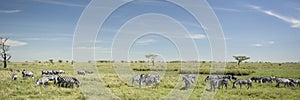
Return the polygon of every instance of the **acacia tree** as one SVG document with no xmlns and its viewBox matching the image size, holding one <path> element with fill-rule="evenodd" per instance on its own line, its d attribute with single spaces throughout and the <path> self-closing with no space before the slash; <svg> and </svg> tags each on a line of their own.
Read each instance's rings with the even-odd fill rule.
<svg viewBox="0 0 300 100">
<path fill-rule="evenodd" d="M 250 57 L 244 56 L 232 56 L 236 59 L 234 60 L 237 60 L 238 67 L 239 66 L 241 62 L 246 60 L 250 59 Z"/>
<path fill-rule="evenodd" d="M 154 60 L 157 56 L 158 55 L 150 54 L 149 55 L 145 55 L 145 57 L 149 59 L 152 64 L 152 66 L 156 65 L 154 64 Z"/>
<path fill-rule="evenodd" d="M 3 67 L 6 68 L 7 68 L 7 62 L 10 60 L 11 56 L 12 55 L 7 54 L 7 50 L 8 51 L 10 46 L 6 44 L 6 43 L 8 39 L 9 38 L 2 38 L 1 36 L 0 41 L 0 48 L 2 52 L 1 51 L 1 55 L 3 59 Z"/>
</svg>

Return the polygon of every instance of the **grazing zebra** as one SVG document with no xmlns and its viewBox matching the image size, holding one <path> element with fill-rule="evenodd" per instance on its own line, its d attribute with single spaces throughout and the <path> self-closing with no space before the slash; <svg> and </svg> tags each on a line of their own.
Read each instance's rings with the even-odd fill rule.
<svg viewBox="0 0 300 100">
<path fill-rule="evenodd" d="M 239 79 L 241 80 L 237 80 L 233 83 L 233 87 L 231 88 L 236 88 L 236 85 L 239 84 L 240 86 L 241 89 L 243 84 L 244 86 L 245 84 L 248 85 L 248 89 L 247 87 L 248 90 L 251 86 L 252 88 L 252 83 L 251 79 Z"/>
<path fill-rule="evenodd" d="M 220 79 L 224 77 L 220 75 L 210 75 L 205 78 L 205 82 L 209 80 L 211 80 Z"/>
<path fill-rule="evenodd" d="M 250 78 L 252 81 L 261 83 L 261 79 L 262 77 L 255 76 Z"/>
<path fill-rule="evenodd" d="M 277 83 L 276 86 L 277 87 L 279 88 L 280 86 L 280 84 L 284 84 L 284 87 L 288 86 L 287 85 L 291 87 L 291 89 L 294 89 L 295 84 L 288 79 L 284 78 L 277 78 L 275 79 Z"/>
<path fill-rule="evenodd" d="M 185 86 L 181 88 L 181 90 L 185 90 L 189 88 L 190 86 L 190 84 L 194 83 L 195 79 L 196 79 L 196 75 L 192 74 L 185 74 L 187 75 L 183 75 L 182 78 L 185 84 Z"/>
<path fill-rule="evenodd" d="M 298 86 L 300 86 L 300 79 L 292 79 L 290 78 L 289 80 Z"/>
<path fill-rule="evenodd" d="M 218 79 L 210 79 L 210 91 L 215 91 L 215 90 L 217 87 L 218 83 Z"/>
<path fill-rule="evenodd" d="M 210 79 L 210 91 L 215 91 L 216 88 L 220 89 L 221 86 L 223 88 L 224 85 L 227 90 L 229 82 L 229 79 L 225 78 L 222 78 L 220 79 Z"/>
<path fill-rule="evenodd" d="M 148 74 L 144 75 L 141 75 L 141 77 L 139 81 L 140 82 L 139 87 L 141 87 L 143 81 L 144 83 L 145 81 L 146 86 L 149 86 L 149 84 L 153 84 L 154 82 L 156 89 L 157 87 L 160 79 L 160 75 L 158 74 Z"/>
<path fill-rule="evenodd" d="M 49 81 L 48 77 L 43 77 L 39 79 L 36 81 L 35 87 L 39 85 L 40 84 L 42 84 L 45 88 L 46 84 L 47 86 Z"/>
<path fill-rule="evenodd" d="M 74 87 L 74 83 L 78 88 L 80 85 L 80 83 L 76 78 L 65 76 L 64 77 L 58 76 L 57 80 L 59 81 L 57 83 L 59 87 L 73 88 Z"/>
<path fill-rule="evenodd" d="M 223 88 L 224 85 L 227 90 L 229 82 L 230 79 L 224 78 L 223 79 L 219 79 L 218 82 L 217 87 L 219 90 L 221 86 Z"/>
<path fill-rule="evenodd" d="M 205 78 L 205 83 L 207 80 L 216 79 L 227 79 L 232 80 L 232 79 L 236 80 L 237 78 L 235 76 L 229 75 L 210 75 Z"/>
<path fill-rule="evenodd" d="M 267 83 L 272 83 L 272 81 L 276 78 L 274 77 L 270 76 L 272 77 L 261 77 L 260 82 L 260 83 L 264 83 L 269 82 Z"/>
<path fill-rule="evenodd" d="M 12 80 L 17 80 L 17 76 L 18 78 L 17 74 L 13 74 L 12 76 Z"/>
<path fill-rule="evenodd" d="M 84 71 L 77 71 L 77 74 L 80 75 L 86 75 L 86 72 Z"/>
<path fill-rule="evenodd" d="M 144 76 L 144 74 L 140 74 L 142 75 L 136 75 L 132 77 L 132 85 L 133 87 L 135 82 L 136 82 L 140 84 L 142 83 L 143 82 L 139 80 L 143 80 L 142 79 Z M 142 85 L 138 85 L 140 86 Z"/>
<path fill-rule="evenodd" d="M 58 80 L 56 79 L 60 76 L 56 75 L 48 75 L 46 76 L 49 80 L 50 81 L 54 81 L 54 83 L 55 85 Z"/>
<path fill-rule="evenodd" d="M 23 80 L 26 76 L 33 78 L 34 78 L 34 74 L 30 71 L 23 70 L 22 73 Z"/>
</svg>

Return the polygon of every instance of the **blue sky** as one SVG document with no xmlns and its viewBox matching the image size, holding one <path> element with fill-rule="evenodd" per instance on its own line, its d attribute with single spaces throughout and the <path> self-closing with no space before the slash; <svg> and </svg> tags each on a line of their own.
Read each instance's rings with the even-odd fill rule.
<svg viewBox="0 0 300 100">
<path fill-rule="evenodd" d="M 220 0 L 207 0 L 214 11 L 223 29 L 226 42 L 227 54 L 226 61 L 234 61 L 232 55 L 244 55 L 252 57 L 249 61 L 293 62 L 300 61 L 300 1 L 296 0 L 275 0 L 277 1 L 247 0 L 226 1 Z M 11 61 L 29 61 L 38 60 L 45 61 L 49 59 L 53 59 L 72 60 L 72 51 L 73 35 L 78 21 L 85 7 L 89 4 L 90 0 L 0 0 L 0 37 L 8 37 L 11 48 L 9 53 L 13 56 Z M 144 54 L 154 53 L 159 55 L 158 60 L 180 60 L 180 55 L 173 42 L 162 36 L 153 34 L 138 38 L 131 46 L 131 51 L 129 51 L 128 58 L 134 60 L 146 60 Z M 143 6 L 130 6 L 123 11 L 119 11 L 119 15 L 112 15 L 112 21 L 103 28 L 103 31 L 99 32 L 96 43 L 96 59 L 111 59 L 111 50 L 115 34 L 119 21 L 125 21 L 126 16 L 134 16 L 138 11 L 128 13 L 132 9 L 139 9 L 143 12 Z M 191 36 L 181 35 L 180 39 L 185 39 L 189 38 L 195 40 L 198 50 L 200 60 L 211 60 L 211 55 L 209 41 L 202 27 L 193 24 L 193 20 L 185 16 L 185 13 L 175 9 L 167 12 L 174 15 L 175 19 L 185 23 L 187 29 L 191 31 Z M 125 27 L 119 34 L 127 36 L 132 36 L 129 34 L 145 34 L 140 32 L 143 30 L 134 29 L 134 25 L 139 25 L 139 29 L 153 26 L 153 24 L 137 24 L 130 25 L 133 27 Z M 162 8 L 152 9 L 152 12 L 164 12 L 164 7 L 173 7 L 160 2 L 138 2 L 146 6 L 160 7 Z M 150 23 L 155 21 L 162 22 L 166 20 L 159 20 L 160 16 L 146 18 L 143 23 Z M 168 26 L 160 26 L 164 29 L 170 29 L 172 33 L 172 27 Z M 124 47 L 116 45 L 119 49 Z M 82 47 L 81 49 L 91 49 Z M 156 5 L 164 5 L 162 7 Z M 122 41 L 122 37 L 118 41 Z"/>
</svg>

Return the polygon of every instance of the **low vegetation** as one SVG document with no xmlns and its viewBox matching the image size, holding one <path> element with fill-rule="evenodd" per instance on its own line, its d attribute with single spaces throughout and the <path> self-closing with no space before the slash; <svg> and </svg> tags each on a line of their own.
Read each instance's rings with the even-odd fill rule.
<svg viewBox="0 0 300 100">
<path fill-rule="evenodd" d="M 0 100 L 13 99 L 21 100 L 26 99 L 64 99 L 69 100 L 80 99 L 84 99 L 83 93 L 81 92 L 80 88 L 60 88 L 56 86 L 51 82 L 49 86 L 45 87 L 39 86 L 34 88 L 34 83 L 37 78 L 41 77 L 41 70 L 57 70 L 62 69 L 66 71 L 65 76 L 75 76 L 71 63 L 63 63 L 65 62 L 50 64 L 52 63 L 14 62 L 10 62 L 7 69 L 0 68 L 0 89 Z M 106 84 L 105 86 L 110 89 L 113 93 L 121 99 L 158 99 L 165 96 L 173 89 L 177 89 L 176 86 L 177 81 L 180 81 L 180 86 L 185 84 L 180 79 L 180 74 L 189 73 L 193 71 L 187 71 L 180 70 L 180 64 L 176 63 L 156 64 L 156 67 L 150 68 L 148 67 L 148 63 L 131 63 L 130 66 L 137 74 L 144 73 L 151 73 L 148 71 L 166 71 L 165 75 L 163 75 L 158 88 L 154 88 L 154 86 L 147 88 L 132 87 L 131 84 L 127 84 L 121 81 L 114 70 L 114 65 L 111 63 L 97 63 L 98 70 L 103 80 Z M 248 90 L 244 87 L 241 89 L 232 89 L 232 81 L 228 89 L 221 89 L 217 91 L 214 97 L 216 99 L 292 99 L 296 100 L 300 98 L 300 87 L 296 87 L 295 90 L 281 86 L 280 88 L 275 88 L 276 82 L 260 84 L 258 83 L 253 83 L 253 88 Z M 225 70 L 225 74 L 230 74 L 237 75 L 237 78 L 249 78 L 253 76 L 274 76 L 292 78 L 300 78 L 300 63 L 252 63 L 246 62 L 238 66 L 236 63 L 227 63 L 227 67 Z M 199 65 L 198 78 L 192 94 L 190 95 L 189 99 L 199 99 L 204 91 L 205 93 L 208 83 L 203 82 L 205 78 L 210 72 L 210 63 L 200 63 Z M 28 78 L 26 79 L 22 79 L 21 72 L 17 72 L 18 69 L 21 70 L 25 69 L 32 71 L 35 75 L 35 79 Z M 17 73 L 18 78 L 15 82 L 11 78 L 11 74 Z M 9 68 L 14 69 L 14 72 L 10 72 Z"/>
</svg>

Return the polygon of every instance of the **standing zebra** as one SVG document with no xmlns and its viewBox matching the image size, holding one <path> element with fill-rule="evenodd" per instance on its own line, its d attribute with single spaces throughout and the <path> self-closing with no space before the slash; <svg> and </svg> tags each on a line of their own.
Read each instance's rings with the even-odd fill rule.
<svg viewBox="0 0 300 100">
<path fill-rule="evenodd" d="M 243 84 L 244 86 L 245 84 L 248 85 L 248 90 L 251 86 L 252 88 L 252 83 L 251 79 L 239 79 L 241 80 L 237 80 L 233 83 L 233 87 L 231 88 L 236 88 L 236 85 L 239 84 L 240 86 L 241 89 Z"/>
<path fill-rule="evenodd" d="M 278 87 L 279 89 L 280 85 L 280 84 L 284 84 L 284 87 L 288 86 L 287 85 L 291 87 L 291 89 L 294 89 L 295 85 L 295 84 L 288 79 L 284 78 L 277 78 L 275 79 L 277 83 L 276 87 Z"/>
<path fill-rule="evenodd" d="M 39 85 L 40 84 L 42 84 L 45 88 L 46 84 L 47 86 L 49 81 L 48 77 L 43 77 L 39 79 L 38 79 L 35 84 L 35 87 Z"/>
<path fill-rule="evenodd" d="M 26 76 L 33 78 L 34 78 L 34 74 L 30 71 L 23 70 L 22 73 L 23 80 Z"/>
<path fill-rule="evenodd" d="M 140 84 L 142 83 L 142 81 L 140 83 L 140 79 L 141 81 L 144 75 L 145 74 L 142 74 L 140 75 L 136 75 L 132 77 L 132 85 L 133 87 L 135 82 L 136 82 Z"/>
</svg>

